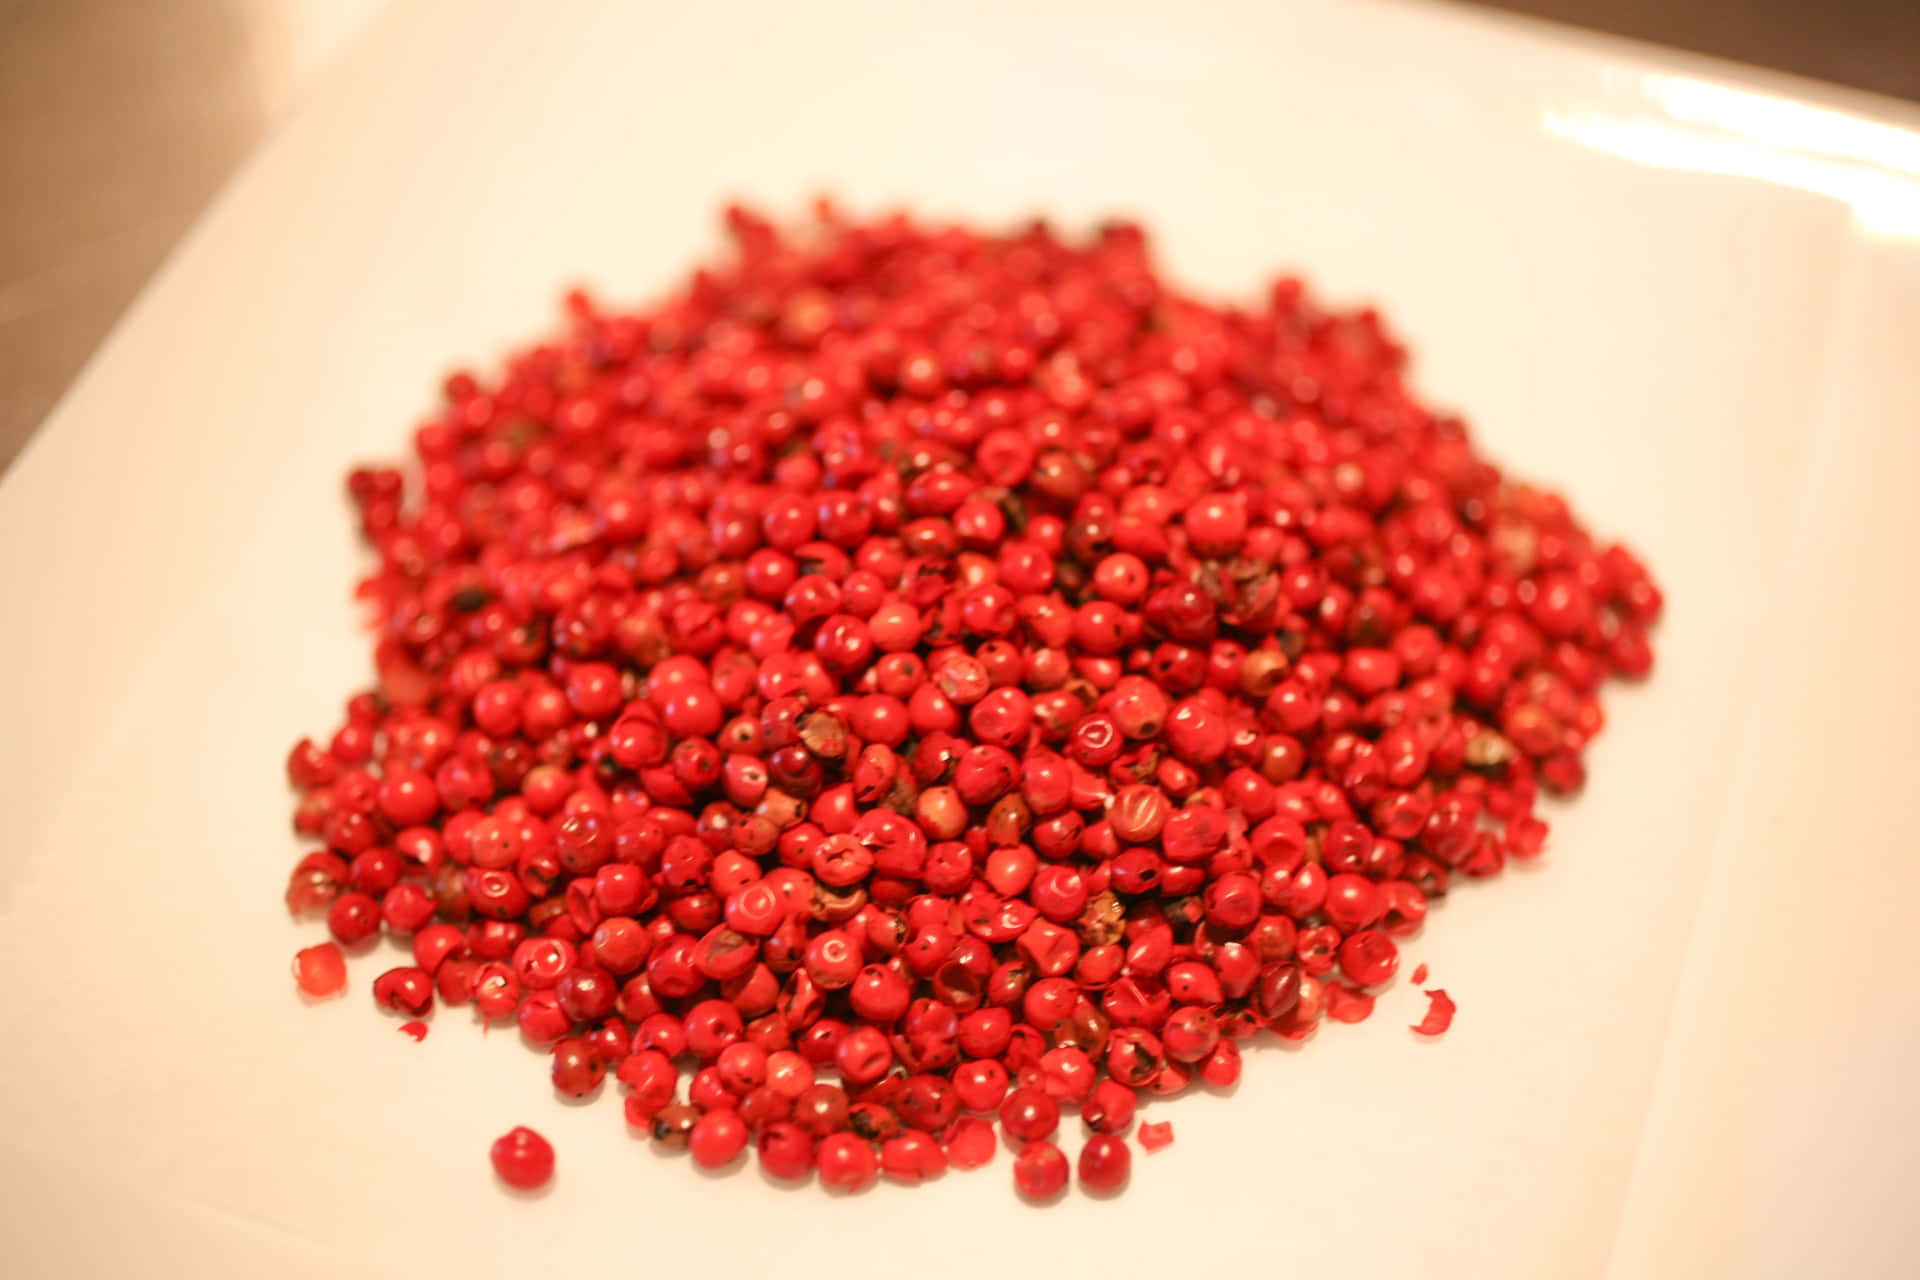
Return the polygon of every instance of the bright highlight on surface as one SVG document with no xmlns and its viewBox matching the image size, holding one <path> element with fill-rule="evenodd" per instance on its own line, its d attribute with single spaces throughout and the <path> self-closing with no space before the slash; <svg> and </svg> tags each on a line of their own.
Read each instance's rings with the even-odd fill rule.
<svg viewBox="0 0 1920 1280">
<path fill-rule="evenodd" d="M 1543 122 L 1549 135 L 1650 166 L 1756 179 L 1843 201 L 1866 231 L 1885 237 L 1920 238 L 1920 133 L 1839 112 L 1679 77 L 1633 76 L 1641 95 L 1653 105 L 1653 113 L 1641 119 L 1617 112 L 1548 109 Z"/>
</svg>

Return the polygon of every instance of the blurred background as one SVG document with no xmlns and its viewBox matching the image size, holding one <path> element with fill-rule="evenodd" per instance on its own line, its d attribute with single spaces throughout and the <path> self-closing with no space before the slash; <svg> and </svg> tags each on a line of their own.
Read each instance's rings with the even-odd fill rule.
<svg viewBox="0 0 1920 1280">
<path fill-rule="evenodd" d="M 224 183 L 333 56 L 393 0 L 0 0 L 0 276 L 0 471 L 4 471 L 126 307 Z M 1920 99 L 1920 2 L 1905 0 L 1509 0 L 1489 7 L 1715 55 L 1903 98 Z"/>
</svg>

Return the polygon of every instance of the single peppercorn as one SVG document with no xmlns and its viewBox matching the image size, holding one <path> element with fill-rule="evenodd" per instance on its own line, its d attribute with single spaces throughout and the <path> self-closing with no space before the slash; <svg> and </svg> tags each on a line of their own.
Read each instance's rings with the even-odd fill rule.
<svg viewBox="0 0 1920 1280">
<path fill-rule="evenodd" d="M 347 977 L 345 959 L 338 945 L 330 941 L 299 951 L 294 958 L 293 971 L 296 982 L 303 993 L 311 997 L 325 997 L 338 994 L 345 988 Z"/>
<path fill-rule="evenodd" d="M 1097 1133 L 1082 1147 L 1077 1164 L 1080 1184 L 1089 1191 L 1097 1193 L 1112 1193 L 1124 1186 L 1130 1174 L 1131 1153 L 1123 1138 Z"/>
<path fill-rule="evenodd" d="M 1099 1081 L 1082 1104 L 1082 1118 L 1094 1132 L 1102 1134 L 1122 1134 L 1132 1123 L 1136 1110 L 1137 1096 L 1134 1090 L 1116 1080 L 1110 1078 Z"/>
<path fill-rule="evenodd" d="M 814 1139 L 799 1126 L 777 1120 L 761 1130 L 756 1147 L 761 1166 L 768 1175 L 783 1180 L 799 1180 L 812 1168 L 814 1159 Z"/>
<path fill-rule="evenodd" d="M 820 1140 L 815 1151 L 815 1163 L 822 1183 L 831 1190 L 850 1193 L 862 1190 L 873 1181 L 878 1169 L 878 1160 L 870 1143 L 865 1139 L 850 1133 L 832 1133 Z"/>
<path fill-rule="evenodd" d="M 702 1115 L 697 1108 L 688 1104 L 674 1103 L 664 1107 L 654 1114 L 650 1126 L 650 1135 L 665 1150 L 675 1151 L 683 1150 L 688 1146 L 691 1134 Z"/>
<path fill-rule="evenodd" d="M 1059 1120 L 1059 1107 L 1052 1097 L 1037 1089 L 1022 1087 L 1009 1093 L 1000 1106 L 999 1113 L 1002 1126 L 1009 1136 L 1023 1142 L 1033 1142 L 1046 1138 L 1056 1130 Z"/>
<path fill-rule="evenodd" d="M 1019 1191 L 1028 1198 L 1043 1201 L 1054 1198 L 1065 1190 L 1070 1174 L 1070 1166 L 1064 1153 L 1052 1142 L 1039 1140 L 1030 1142 L 1019 1152 L 1014 1165 L 1014 1178 Z"/>
<path fill-rule="evenodd" d="M 495 1141 L 490 1149 L 490 1159 L 497 1176 L 508 1185 L 521 1190 L 532 1190 L 544 1185 L 552 1176 L 555 1160 L 553 1147 L 542 1135 L 524 1126 L 517 1126 Z"/>
<path fill-rule="evenodd" d="M 1347 937 L 1340 945 L 1338 955 L 1341 969 L 1352 981 L 1361 986 L 1376 986 L 1390 979 L 1398 966 L 1398 949 L 1390 937 L 1378 931 L 1362 930 Z"/>
<path fill-rule="evenodd" d="M 383 972 L 374 980 L 373 991 L 376 1002 L 383 1008 L 412 1017 L 418 1017 L 431 1010 L 434 999 L 433 977 L 424 970 L 414 966 L 404 966 Z"/>
<path fill-rule="evenodd" d="M 695 1162 L 705 1169 L 721 1169 L 743 1154 L 748 1141 L 748 1126 L 737 1111 L 722 1109 L 707 1112 L 693 1125 L 688 1138 L 688 1148 Z"/>
</svg>

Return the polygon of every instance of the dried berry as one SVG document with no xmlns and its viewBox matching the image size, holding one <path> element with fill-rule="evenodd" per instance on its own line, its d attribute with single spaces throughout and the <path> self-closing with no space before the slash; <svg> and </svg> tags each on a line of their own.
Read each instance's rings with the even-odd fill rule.
<svg viewBox="0 0 1920 1280">
<path fill-rule="evenodd" d="M 520 1126 L 511 1130 L 493 1143 L 490 1154 L 495 1173 L 508 1185 L 522 1190 L 533 1189 L 545 1184 L 552 1176 L 555 1159 L 553 1148 L 545 1138 L 530 1128 Z"/>
<path fill-rule="evenodd" d="M 1102 1193 L 1110 1193 L 1123 1188 L 1130 1174 L 1131 1153 L 1123 1138 L 1097 1133 L 1083 1146 L 1078 1161 L 1078 1174 L 1081 1185 L 1091 1191 Z"/>
<path fill-rule="evenodd" d="M 1070 1176 L 1070 1165 L 1064 1153 L 1053 1142 L 1041 1140 L 1028 1143 L 1017 1155 L 1014 1166 L 1014 1178 L 1019 1191 L 1030 1199 L 1044 1201 L 1055 1197 L 1065 1190 Z"/>
<path fill-rule="evenodd" d="M 325 997 L 335 995 L 344 990 L 347 977 L 345 959 L 338 944 L 328 941 L 303 949 L 296 954 L 293 965 L 294 976 L 301 991 L 311 997 Z"/>
</svg>

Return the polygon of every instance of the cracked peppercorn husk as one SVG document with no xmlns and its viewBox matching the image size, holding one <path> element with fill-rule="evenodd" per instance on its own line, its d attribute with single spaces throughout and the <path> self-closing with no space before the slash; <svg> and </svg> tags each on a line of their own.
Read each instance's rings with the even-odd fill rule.
<svg viewBox="0 0 1920 1280">
<path fill-rule="evenodd" d="M 1119 222 L 1074 239 L 1041 222 L 998 233 L 895 216 L 858 221 L 825 204 L 803 228 L 728 209 L 733 253 L 652 306 L 623 310 L 571 293 L 562 330 L 486 373 L 454 372 L 404 465 L 356 468 L 347 487 L 375 564 L 357 592 L 374 617 L 374 686 L 352 695 L 334 732 L 296 744 L 285 761 L 303 850 L 285 891 L 290 912 L 323 918 L 332 940 L 298 954 L 295 980 L 311 996 L 339 989 L 346 957 L 384 931 L 410 946 L 415 964 L 375 978 L 376 1003 L 407 1018 L 458 1003 L 548 1049 L 555 1092 L 586 1097 L 612 1075 L 634 1134 L 718 1170 L 751 1149 L 767 1174 L 849 1192 L 990 1162 L 1003 1132 L 1023 1194 L 1051 1200 L 1076 1168 L 1055 1143 L 1064 1105 L 1095 1131 L 1076 1163 L 1081 1185 L 1103 1195 L 1127 1183 L 1136 1102 L 1241 1079 L 1241 1040 L 1363 1019 L 1454 876 L 1487 877 L 1547 846 L 1539 794 L 1579 789 L 1608 678 L 1646 676 L 1663 598 L 1638 557 L 1588 532 L 1558 495 L 1510 478 L 1474 448 L 1466 424 L 1411 394 L 1405 350 L 1374 311 L 1330 309 L 1289 278 L 1230 308 L 1191 299 L 1157 273 L 1141 229 Z M 508 1185 L 536 1186 L 552 1172 L 551 1147 L 519 1128 L 492 1152 Z M 1453 1003 L 1436 989 L 1421 1035 L 1444 1031 Z M 1149 1151 L 1171 1140 L 1157 1122 L 1133 1135 Z"/>
</svg>

